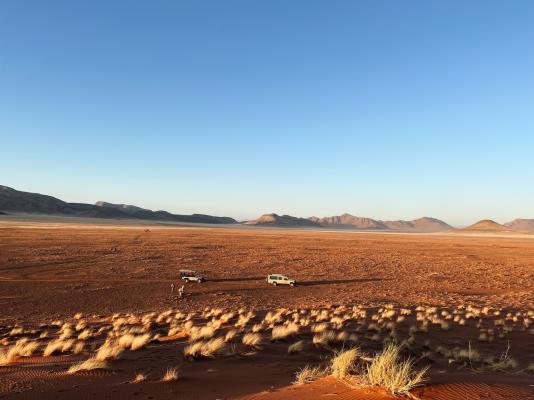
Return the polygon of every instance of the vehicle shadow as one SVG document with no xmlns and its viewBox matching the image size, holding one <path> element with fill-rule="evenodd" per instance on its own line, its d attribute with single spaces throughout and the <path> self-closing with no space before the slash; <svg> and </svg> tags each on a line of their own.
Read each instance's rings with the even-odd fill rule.
<svg viewBox="0 0 534 400">
<path fill-rule="evenodd" d="M 267 278 L 264 276 L 255 277 L 240 277 L 220 278 L 210 278 L 206 281 L 213 282 L 234 282 L 251 281 L 255 281 L 264 280 Z"/>
<path fill-rule="evenodd" d="M 305 281 L 301 281 L 297 280 L 297 286 L 308 286 L 331 285 L 339 284 L 358 283 L 375 282 L 380 281 L 393 280 L 390 278 L 360 278 L 356 279 L 351 279 L 329 280 Z M 265 281 L 265 276 L 257 276 L 255 277 L 241 277 L 219 278 L 211 278 L 206 282 L 234 282 L 257 281 Z"/>
<path fill-rule="evenodd" d="M 329 280 L 307 281 L 298 281 L 298 286 L 309 286 L 328 285 L 341 284 L 354 283 L 358 283 L 375 282 L 380 281 L 393 280 L 390 278 L 360 278 L 358 279 L 351 279 Z"/>
</svg>

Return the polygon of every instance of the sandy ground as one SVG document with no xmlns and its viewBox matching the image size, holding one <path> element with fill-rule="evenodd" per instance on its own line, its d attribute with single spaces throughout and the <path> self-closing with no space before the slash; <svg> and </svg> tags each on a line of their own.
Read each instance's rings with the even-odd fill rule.
<svg viewBox="0 0 534 400">
<path fill-rule="evenodd" d="M 182 227 L 130 226 L 102 226 L 0 222 L 0 334 L 12 343 L 21 335 L 12 337 L 8 333 L 16 324 L 33 333 L 22 336 L 37 339 L 53 320 L 71 321 L 75 313 L 82 312 L 95 330 L 113 314 L 160 312 L 172 308 L 185 312 L 201 312 L 206 307 L 237 311 L 241 307 L 254 311 L 260 319 L 267 311 L 279 308 L 335 310 L 338 305 L 350 308 L 357 305 L 373 312 L 387 303 L 412 310 L 414 314 L 398 326 L 399 337 L 408 337 L 417 306 L 434 306 L 451 311 L 464 305 L 502 309 L 502 314 L 534 311 L 534 240 L 530 237 L 391 234 Z M 330 378 L 299 387 L 290 385 L 296 371 L 308 363 L 324 363 L 332 351 L 311 346 L 301 354 L 287 355 L 288 343 L 268 342 L 258 351 L 248 351 L 238 346 L 232 355 L 190 363 L 182 355 L 186 339 L 152 343 L 139 352 L 129 352 L 114 362 L 111 369 L 68 375 L 65 370 L 76 361 L 87 359 L 87 353 L 24 357 L 7 366 L 0 367 L 0 398 L 137 398 L 240 399 L 388 398 L 383 392 L 351 389 Z M 499 333 L 492 342 L 478 342 L 480 329 L 494 329 L 494 322 L 502 316 L 488 316 L 477 327 L 474 319 L 463 326 L 453 324 L 447 329 L 431 326 L 412 356 L 432 365 L 429 384 L 418 392 L 422 399 L 533 398 L 533 376 L 523 371 L 534 359 L 534 336 L 521 326 L 522 320 L 508 322 L 512 330 Z M 498 356 L 511 344 L 510 353 L 520 365 L 514 373 L 499 374 L 476 371 L 436 355 L 431 361 L 420 359 L 428 344 L 434 353 L 438 346 L 464 347 L 472 341 L 482 353 Z M 186 296 L 182 300 L 170 294 L 170 282 L 178 283 L 178 269 L 201 270 L 209 280 L 203 284 L 186 284 Z M 273 287 L 265 283 L 267 273 L 282 273 L 298 280 L 297 288 Z M 169 366 L 180 366 L 182 372 L 179 381 L 164 384 L 158 381 Z M 366 332 L 358 345 L 370 353 L 379 351 L 382 343 Z M 138 371 L 146 372 L 150 378 L 142 384 L 128 383 Z M 359 329 L 355 320 L 343 328 L 350 332 Z M 310 331 L 298 338 L 311 342 L 312 335 Z M 86 348 L 96 348 L 99 339 L 95 339 Z M 48 339 L 39 339 L 43 347 Z"/>
</svg>

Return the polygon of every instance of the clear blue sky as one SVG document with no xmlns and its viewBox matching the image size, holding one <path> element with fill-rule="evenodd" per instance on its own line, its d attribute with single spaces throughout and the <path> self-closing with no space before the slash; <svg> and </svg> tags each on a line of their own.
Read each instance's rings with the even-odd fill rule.
<svg viewBox="0 0 534 400">
<path fill-rule="evenodd" d="M 3 0 L 0 5 L 0 183 L 22 190 L 51 194 L 68 201 L 89 202 L 100 200 L 128 203 L 180 213 L 200 212 L 248 219 L 269 211 L 306 217 L 349 213 L 383 219 L 410 219 L 429 214 L 455 224 L 467 224 L 486 217 L 502 222 L 518 217 L 534 217 L 534 1 L 524 1 L 217 1 L 37 1 Z"/>
</svg>

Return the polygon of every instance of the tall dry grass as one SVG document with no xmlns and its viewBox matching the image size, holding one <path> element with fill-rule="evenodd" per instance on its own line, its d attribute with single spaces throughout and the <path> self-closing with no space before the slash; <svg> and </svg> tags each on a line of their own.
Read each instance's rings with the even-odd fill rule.
<svg viewBox="0 0 534 400">
<path fill-rule="evenodd" d="M 414 361 L 410 359 L 401 360 L 400 355 L 400 347 L 390 344 L 383 349 L 383 351 L 374 358 L 367 367 L 361 380 L 366 384 L 374 386 L 380 386 L 388 390 L 395 395 L 408 395 L 411 390 L 425 382 L 425 375 L 428 371 L 428 367 L 418 371 L 414 368 Z"/>
</svg>

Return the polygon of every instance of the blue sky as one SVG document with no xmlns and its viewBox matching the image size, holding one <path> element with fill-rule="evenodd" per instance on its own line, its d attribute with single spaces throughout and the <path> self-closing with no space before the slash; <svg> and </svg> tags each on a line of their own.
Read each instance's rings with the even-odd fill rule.
<svg viewBox="0 0 534 400">
<path fill-rule="evenodd" d="M 100 200 L 122 202 L 180 213 L 200 212 L 248 219 L 269 211 L 306 217 L 350 213 L 382 219 L 411 219 L 426 215 L 441 218 L 453 224 L 467 224 L 485 217 L 503 222 L 518 217 L 534 216 L 534 1 L 367 1 L 28 1 L 8 0 L 0 2 L 0 183 L 22 190 L 51 194 L 68 201 L 89 202 Z"/>
</svg>

